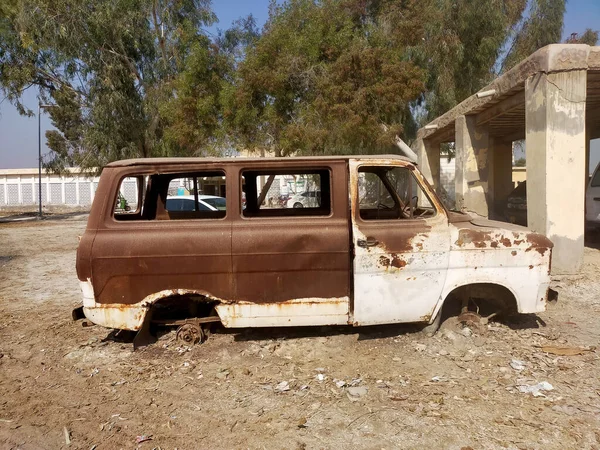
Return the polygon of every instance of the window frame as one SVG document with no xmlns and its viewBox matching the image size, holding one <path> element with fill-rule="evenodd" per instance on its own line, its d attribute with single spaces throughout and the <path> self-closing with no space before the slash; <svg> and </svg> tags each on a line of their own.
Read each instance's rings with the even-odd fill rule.
<svg viewBox="0 0 600 450">
<path fill-rule="evenodd" d="M 194 187 L 194 198 L 195 208 L 193 212 L 201 212 L 197 209 L 199 200 L 199 195 L 205 195 L 198 193 L 198 178 L 202 177 L 198 173 L 212 173 L 221 172 L 224 181 L 226 196 L 228 192 L 228 178 L 227 171 L 223 168 L 195 169 L 185 171 L 163 172 L 156 173 L 152 175 L 168 176 L 175 175 L 169 179 L 169 185 L 174 179 L 183 178 L 192 178 Z M 213 217 L 179 218 L 166 220 L 156 219 L 150 220 L 147 222 L 163 222 L 167 223 L 172 221 L 177 223 L 188 222 L 205 221 L 210 220 L 214 221 L 227 219 L 229 214 L 228 202 L 226 204 L 226 208 L 223 210 L 218 210 L 214 212 L 223 211 L 225 214 L 221 217 Z M 165 201 L 163 207 L 164 211 L 168 214 L 169 210 L 166 209 L 166 203 L 167 199 L 165 196 Z M 168 195 L 168 184 L 167 186 L 167 197 Z M 222 197 L 226 199 L 228 197 Z"/>
<path fill-rule="evenodd" d="M 131 219 L 120 220 L 115 217 L 118 216 L 133 216 L 137 214 L 141 215 L 143 206 L 147 192 L 147 186 L 148 182 L 147 178 L 148 174 L 138 173 L 131 173 L 127 174 L 124 174 L 119 177 L 113 195 L 113 199 L 111 203 L 110 218 L 117 223 L 120 223 L 132 221 L 142 221 L 142 219 L 135 220 Z M 133 211 L 116 214 L 116 207 L 119 200 L 119 196 L 121 192 L 121 187 L 123 183 L 127 178 L 132 178 L 136 179 L 138 200 L 137 198 L 137 208 Z"/>
<path fill-rule="evenodd" d="M 243 220 L 262 220 L 266 219 L 271 220 L 275 220 L 290 219 L 295 220 L 307 218 L 316 219 L 328 219 L 334 216 L 334 189 L 333 170 L 330 166 L 291 165 L 284 167 L 252 166 L 241 167 L 239 170 L 238 183 L 239 218 Z M 251 172 L 256 173 L 256 177 L 263 176 L 268 176 L 272 174 L 279 175 L 304 175 L 319 174 L 319 172 L 326 172 L 329 179 L 329 211 L 327 214 L 275 215 L 262 215 L 250 216 L 244 215 L 243 200 L 243 195 L 246 195 L 246 206 L 248 203 L 248 197 L 247 193 L 243 191 L 244 179 L 244 173 Z M 305 211 L 316 210 L 320 208 L 310 207 L 304 207 Z M 287 210 L 292 208 L 273 208 L 272 211 L 283 210 Z M 319 192 L 323 192 L 322 186 L 323 181 L 321 179 Z"/>
<path fill-rule="evenodd" d="M 412 223 L 419 221 L 428 220 L 436 218 L 440 215 L 440 211 L 435 201 L 432 200 L 428 190 L 415 174 L 415 166 L 396 164 L 383 164 L 371 163 L 368 161 L 363 161 L 355 166 L 356 174 L 356 192 L 352 193 L 355 203 L 353 214 L 356 220 L 366 224 L 375 223 L 392 223 L 396 222 L 403 223 L 407 222 Z M 413 178 L 416 184 L 421 190 L 431 205 L 434 212 L 434 215 L 423 217 L 413 217 L 413 208 L 411 207 L 411 218 L 374 219 L 365 219 L 361 217 L 360 210 L 359 177 L 360 170 L 365 167 L 382 168 L 401 168 L 409 171 L 409 176 Z M 389 189 L 383 180 L 381 180 L 390 195 Z M 409 183 L 409 192 L 412 191 L 412 183 Z M 398 195 L 394 188 L 393 197 Z M 390 184 L 390 180 L 386 177 L 386 181 Z"/>
<path fill-rule="evenodd" d="M 169 184 L 173 179 L 186 176 L 193 177 L 195 183 L 197 182 L 198 173 L 215 172 L 221 173 L 224 178 L 224 183 L 226 195 L 231 190 L 230 179 L 232 175 L 224 166 L 219 167 L 199 168 L 194 167 L 188 168 L 166 168 L 162 170 L 155 168 L 150 169 L 145 167 L 140 167 L 136 170 L 124 171 L 111 179 L 111 187 L 113 200 L 108 204 L 112 206 L 109 214 L 103 214 L 105 226 L 119 226 L 136 224 L 136 226 L 143 224 L 148 224 L 143 226 L 150 226 L 149 224 L 165 224 L 171 222 L 190 224 L 199 221 L 224 221 L 228 219 L 230 215 L 230 209 L 229 202 L 227 202 L 224 217 L 190 218 L 186 218 L 166 220 L 157 218 L 156 211 L 153 219 L 147 219 L 141 218 L 120 220 L 115 217 L 115 208 L 120 190 L 121 183 L 127 178 L 135 178 L 142 179 L 142 201 L 138 206 L 136 213 L 142 214 L 144 205 L 149 191 L 148 187 L 151 177 L 156 176 L 172 176 L 169 180 Z M 160 200 L 160 192 L 156 194 L 156 210 L 158 210 L 158 204 Z M 166 197 L 163 206 L 163 211 L 168 212 L 165 208 L 166 204 Z M 196 184 L 195 187 L 196 195 L 198 190 Z M 132 215 L 135 213 L 128 213 L 126 215 Z M 115 178 L 118 182 L 114 183 Z"/>
</svg>

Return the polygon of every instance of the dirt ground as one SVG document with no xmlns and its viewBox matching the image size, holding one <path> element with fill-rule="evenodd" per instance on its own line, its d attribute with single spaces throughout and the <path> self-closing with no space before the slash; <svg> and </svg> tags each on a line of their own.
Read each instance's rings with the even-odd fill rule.
<svg viewBox="0 0 600 450">
<path fill-rule="evenodd" d="M 131 344 L 114 341 L 108 329 L 71 321 L 71 309 L 80 305 L 80 293 L 75 273 L 76 236 L 84 231 L 86 216 L 73 214 L 50 220 L 0 224 L 0 448 L 5 449 L 175 449 L 322 449 L 435 449 L 529 449 L 600 448 L 600 387 L 598 354 L 600 298 L 600 251 L 586 247 L 584 271 L 579 275 L 558 278 L 553 282 L 560 298 L 541 315 L 503 323 L 493 323 L 478 333 L 447 327 L 431 338 L 410 326 L 376 327 L 367 329 L 335 328 L 218 331 L 204 344 L 188 349 L 176 346 L 174 332 L 163 335 L 157 344 L 133 352 Z M 580 349 L 582 354 L 562 357 L 554 346 Z M 543 381 L 543 389 L 537 395 L 519 391 Z"/>
</svg>

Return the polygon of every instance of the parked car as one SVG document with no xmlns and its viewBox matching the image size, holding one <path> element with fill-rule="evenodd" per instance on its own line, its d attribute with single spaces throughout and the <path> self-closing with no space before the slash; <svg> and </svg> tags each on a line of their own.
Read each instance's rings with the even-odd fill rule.
<svg viewBox="0 0 600 450">
<path fill-rule="evenodd" d="M 165 206 L 168 211 L 195 211 L 194 200 L 195 202 L 194 195 L 181 195 L 179 196 L 167 196 L 166 204 Z M 198 210 L 203 211 L 216 211 L 225 209 L 226 199 L 221 197 L 202 195 L 198 195 Z"/>
<path fill-rule="evenodd" d="M 586 192 L 586 220 L 592 223 L 600 225 L 600 164 L 599 162 L 588 184 Z"/>
<path fill-rule="evenodd" d="M 320 203 L 321 191 L 306 191 L 301 193 L 296 194 L 287 200 L 287 207 L 290 208 L 317 207 Z"/>
<path fill-rule="evenodd" d="M 527 226 L 527 182 L 523 181 L 509 194 L 504 213 L 506 220 L 512 223 Z M 593 173 L 587 185 L 585 201 L 585 215 L 587 223 L 600 225 L 600 162 Z"/>
<path fill-rule="evenodd" d="M 103 170 L 85 231 L 78 246 L 76 268 L 83 296 L 83 306 L 74 311 L 74 317 L 84 317 L 104 327 L 137 331 L 134 347 L 151 341 L 153 326 L 178 326 L 177 338 L 189 344 L 205 338 L 204 328 L 217 321 L 227 328 L 285 326 L 351 325 L 357 326 L 420 321 L 435 330 L 440 322 L 442 307 L 458 300 L 464 313 L 475 315 L 485 309 L 533 314 L 546 308 L 552 245 L 547 238 L 522 227 L 490 221 L 447 210 L 413 162 L 398 156 L 317 157 L 313 158 L 208 159 L 188 158 L 126 160 L 110 163 Z M 265 207 L 262 201 L 276 177 L 310 177 L 317 188 L 319 201 L 304 203 L 302 208 Z M 227 187 L 225 210 L 192 208 L 169 210 L 168 186 L 182 183 L 192 186 L 218 185 Z M 137 203 L 127 214 L 117 209 L 119 187 L 123 179 L 137 179 Z"/>
<path fill-rule="evenodd" d="M 504 214 L 506 219 L 508 222 L 518 224 L 523 226 L 527 226 L 527 199 L 526 180 L 517 185 L 517 187 L 511 192 L 507 198 L 507 202 Z"/>
</svg>

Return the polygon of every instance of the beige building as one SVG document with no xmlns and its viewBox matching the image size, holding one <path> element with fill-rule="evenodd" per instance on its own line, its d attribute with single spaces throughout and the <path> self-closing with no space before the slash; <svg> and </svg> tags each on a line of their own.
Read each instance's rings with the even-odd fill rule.
<svg viewBox="0 0 600 450">
<path fill-rule="evenodd" d="M 456 149 L 456 166 L 455 189 L 457 207 L 491 218 L 499 218 L 499 211 L 513 187 L 512 170 L 512 143 L 517 140 L 526 139 L 527 157 L 526 168 L 528 181 L 527 198 L 529 227 L 548 236 L 555 243 L 553 273 L 573 273 L 578 271 L 582 263 L 584 243 L 584 203 L 590 140 L 600 137 L 600 48 L 579 44 L 555 44 L 541 49 L 481 90 L 419 130 L 414 146 L 422 170 L 437 189 L 440 185 L 440 143 L 454 142 Z"/>
</svg>

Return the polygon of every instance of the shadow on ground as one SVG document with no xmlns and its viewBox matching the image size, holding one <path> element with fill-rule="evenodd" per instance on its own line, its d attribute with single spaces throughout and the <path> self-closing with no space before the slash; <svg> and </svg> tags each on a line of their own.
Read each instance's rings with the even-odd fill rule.
<svg viewBox="0 0 600 450">
<path fill-rule="evenodd" d="M 591 248 L 600 249 L 600 227 L 596 226 L 590 226 L 586 226 L 585 235 L 584 242 L 585 240 L 585 246 Z"/>
<path fill-rule="evenodd" d="M 357 335 L 357 340 L 361 341 L 391 338 L 403 335 L 413 335 L 422 331 L 425 324 L 388 324 L 381 325 L 358 327 L 346 326 L 282 327 L 264 328 L 228 329 L 216 324 L 209 334 L 220 334 L 233 335 L 235 342 L 258 342 L 275 340 L 298 339 L 307 339 L 345 335 Z M 512 330 L 535 329 L 546 327 L 546 323 L 536 314 L 523 314 L 505 318 L 494 322 L 504 325 Z M 132 344 L 137 332 L 124 330 L 112 330 L 101 341 Z M 160 327 L 152 331 L 153 335 L 159 338 L 174 331 L 177 327 Z M 150 348 L 156 344 L 150 344 Z"/>
<path fill-rule="evenodd" d="M 55 221 L 73 219 L 88 217 L 89 211 L 72 211 L 74 212 L 62 213 L 44 213 L 42 219 L 39 218 L 38 213 L 34 212 L 17 213 L 0 217 L 0 223 L 13 223 L 33 221 Z"/>
</svg>

